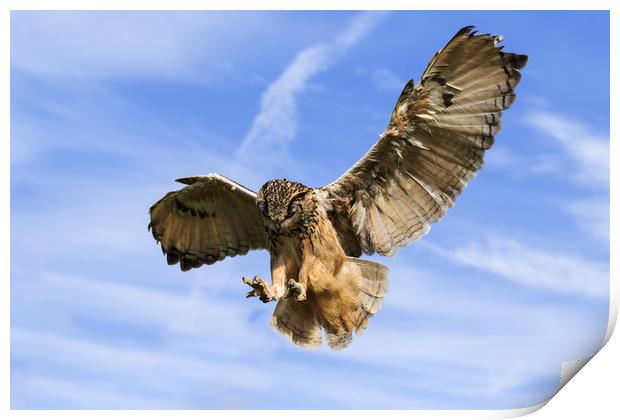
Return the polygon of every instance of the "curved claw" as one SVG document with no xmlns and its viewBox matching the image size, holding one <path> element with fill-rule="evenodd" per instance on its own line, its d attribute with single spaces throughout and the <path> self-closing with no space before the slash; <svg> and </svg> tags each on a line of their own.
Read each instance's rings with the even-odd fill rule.
<svg viewBox="0 0 620 420">
<path fill-rule="evenodd" d="M 306 287 L 302 284 L 298 282 L 293 279 L 289 279 L 286 284 L 288 290 L 287 294 L 287 298 L 291 297 L 298 301 L 302 301 L 306 300 Z"/>
<path fill-rule="evenodd" d="M 252 279 L 242 276 L 242 281 L 253 289 L 246 294 L 246 298 L 257 297 L 264 303 L 274 300 L 276 299 L 270 287 L 260 276 L 256 276 Z"/>
</svg>

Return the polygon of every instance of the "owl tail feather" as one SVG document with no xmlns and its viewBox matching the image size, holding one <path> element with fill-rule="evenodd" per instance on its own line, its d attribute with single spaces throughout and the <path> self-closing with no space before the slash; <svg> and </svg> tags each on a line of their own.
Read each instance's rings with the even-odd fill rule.
<svg viewBox="0 0 620 420">
<path fill-rule="evenodd" d="M 361 270 L 361 276 L 358 280 L 357 287 L 359 290 L 359 299 L 363 309 L 369 315 L 373 315 L 380 310 L 384 299 L 388 290 L 388 268 L 384 265 L 370 261 L 351 257 L 347 257 L 347 262 L 355 264 Z"/>
<path fill-rule="evenodd" d="M 306 301 L 299 302 L 291 299 L 280 299 L 277 304 L 270 322 L 270 326 L 288 338 L 295 344 L 299 346 L 311 349 L 316 349 L 320 347 L 321 343 L 321 327 L 317 320 L 314 307 L 310 302 Z"/>
<path fill-rule="evenodd" d="M 380 310 L 384 299 L 388 290 L 388 267 L 371 261 L 351 257 L 347 257 L 346 264 L 355 266 L 359 271 L 361 275 L 357 275 L 351 279 L 357 294 L 355 313 L 355 320 L 354 329 L 357 335 L 361 335 L 368 325 L 368 320 Z M 353 331 L 348 331 L 332 332 L 327 325 L 322 325 L 325 331 L 328 344 L 332 350 L 339 350 L 344 348 L 353 340 Z M 352 272 L 358 271 L 353 268 Z"/>
</svg>

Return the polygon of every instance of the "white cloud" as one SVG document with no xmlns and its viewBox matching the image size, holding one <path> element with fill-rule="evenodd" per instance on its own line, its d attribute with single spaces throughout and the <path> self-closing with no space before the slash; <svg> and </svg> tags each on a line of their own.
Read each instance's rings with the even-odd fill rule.
<svg viewBox="0 0 620 420">
<path fill-rule="evenodd" d="M 16 12 L 12 18 L 12 67 L 29 72 L 63 77 L 67 76 L 105 78 L 120 75 L 134 77 L 154 76 L 172 78 L 198 76 L 192 65 L 203 53 L 192 40 L 200 40 L 201 44 L 214 44 L 215 29 L 219 26 L 214 16 L 203 19 L 191 14 L 88 12 Z"/>
<path fill-rule="evenodd" d="M 572 308 L 544 303 L 520 304 L 503 295 L 491 300 L 454 289 L 452 283 L 427 270 L 396 265 L 391 268 L 392 287 L 385 307 L 371 323 L 369 330 L 344 352 L 332 353 L 324 348 L 317 353 L 296 349 L 267 327 L 262 315 L 260 321 L 250 322 L 249 317 L 253 311 L 270 312 L 271 308 L 233 296 L 219 296 L 181 285 L 171 290 L 156 290 L 150 285 L 138 286 L 120 283 L 113 278 L 103 281 L 42 272 L 21 273 L 20 278 L 30 280 L 16 284 L 14 304 L 19 310 L 19 323 L 24 324 L 24 315 L 30 307 L 57 315 L 62 312 L 76 328 L 62 329 L 56 320 L 51 329 L 36 317 L 29 327 L 13 326 L 13 352 L 18 360 L 28 360 L 33 369 L 15 376 L 14 389 L 25 401 L 14 401 L 16 406 L 31 407 L 40 399 L 34 397 L 33 390 L 38 390 L 64 408 L 216 407 L 223 405 L 256 407 L 257 401 L 271 394 L 274 385 L 289 384 L 305 395 L 305 404 L 336 404 L 340 407 L 350 404 L 356 407 L 391 407 L 458 406 L 460 398 L 493 398 L 510 394 L 513 401 L 518 397 L 511 390 L 536 378 L 558 376 L 560 360 L 580 357 L 598 343 L 598 330 L 591 328 L 592 320 L 582 317 Z M 99 335 L 84 339 L 84 320 L 92 318 L 148 334 L 155 333 L 162 341 L 153 344 L 139 337 L 109 342 Z M 390 395 L 386 390 L 402 382 L 398 387 L 410 387 L 455 398 L 434 400 L 427 396 L 412 399 Z M 343 358 L 357 363 L 346 375 L 312 367 L 320 361 L 334 363 Z M 546 396 L 540 392 L 529 391 L 522 397 L 525 404 Z M 118 400 L 115 393 L 105 392 L 107 383 L 123 383 Z M 202 401 L 190 401 L 195 386 L 200 386 Z M 476 324 L 476 334 L 463 329 L 463 322 Z M 239 401 L 219 401 L 222 396 L 240 395 Z M 277 406 L 278 400 L 271 396 L 263 401 L 271 407 Z M 297 353 L 304 357 L 299 360 L 289 358 Z M 70 392 L 80 385 L 82 392 Z M 290 356 L 280 360 L 283 351 Z M 398 369 L 399 375 L 386 373 Z M 171 399 L 175 394 L 184 400 Z M 58 369 L 65 373 L 58 378 Z M 204 270 L 199 277 L 205 281 Z"/>
<path fill-rule="evenodd" d="M 85 387 L 83 381 L 79 381 L 56 378 L 43 375 L 30 373 L 26 375 L 21 375 L 12 379 L 11 388 L 13 394 L 18 396 L 13 398 L 11 409 L 52 409 L 61 408 L 86 409 L 95 407 L 102 408 L 152 407 L 154 409 L 164 409 L 167 404 L 162 398 L 149 398 L 138 395 L 131 395 L 125 390 L 113 390 L 106 384 L 102 384 Z M 34 396 L 53 396 L 52 401 L 43 402 Z"/>
<path fill-rule="evenodd" d="M 26 307 L 50 305 L 62 307 L 74 317 L 94 315 L 112 321 L 145 326 L 154 326 L 162 331 L 189 339 L 201 337 L 205 338 L 209 334 L 219 337 L 218 345 L 211 348 L 216 351 L 226 350 L 229 354 L 239 348 L 239 342 L 249 346 L 261 346 L 266 352 L 270 347 L 268 342 L 259 332 L 254 335 L 247 322 L 252 307 L 243 298 L 245 291 L 239 276 L 225 279 L 233 286 L 231 293 L 219 299 L 213 296 L 216 291 L 211 289 L 210 294 L 204 295 L 198 285 L 187 282 L 192 276 L 186 276 L 186 281 L 173 290 L 157 290 L 154 284 L 148 285 L 127 284 L 119 283 L 113 279 L 102 281 L 71 276 L 53 272 L 31 271 L 27 273 L 32 280 L 27 284 L 16 285 L 16 290 L 22 292 L 16 301 Z M 227 270 L 217 270 L 221 276 Z"/>
<path fill-rule="evenodd" d="M 42 371 L 55 377 L 54 370 L 48 368 L 56 366 L 80 376 L 85 392 L 90 388 L 98 388 L 92 382 L 94 378 L 101 384 L 112 380 L 122 384 L 122 388 L 127 397 L 137 397 L 152 394 L 172 395 L 180 391 L 187 395 L 192 391 L 184 388 L 193 384 L 217 394 L 213 388 L 218 387 L 223 391 L 232 386 L 242 394 L 257 391 L 263 387 L 269 387 L 270 382 L 259 363 L 229 361 L 223 358 L 211 359 L 168 346 L 158 349 L 137 348 L 130 345 L 104 343 L 70 336 L 13 327 L 11 334 L 13 348 L 17 359 L 25 359 L 36 362 L 38 366 L 45 366 Z M 75 395 L 68 407 L 76 404 L 100 407 L 100 401 L 81 400 L 82 395 Z M 135 401 L 110 401 L 112 407 L 118 408 L 121 403 L 129 404 Z M 161 404 L 169 407 L 175 405 L 176 401 L 168 401 Z M 50 394 L 54 395 L 59 392 L 49 389 Z M 182 377 L 184 385 L 177 384 Z"/>
<path fill-rule="evenodd" d="M 262 71 L 259 58 L 276 46 L 286 51 L 306 37 L 303 29 L 292 30 L 290 19 L 282 14 L 255 12 L 223 11 L 18 11 L 11 13 L 11 69 L 57 79 L 76 78 L 92 81 L 117 78 L 145 80 L 152 79 L 212 85 L 220 88 L 223 82 L 246 83 L 252 80 L 242 68 L 252 68 L 254 72 Z M 252 45 L 252 51 L 248 54 L 247 45 Z"/>
<path fill-rule="evenodd" d="M 567 212 L 575 218 L 580 228 L 588 235 L 594 238 L 608 243 L 610 239 L 610 204 L 609 200 L 606 196 L 605 198 L 598 198 L 576 200 L 570 203 L 567 208 Z"/>
<path fill-rule="evenodd" d="M 543 135 L 539 138 L 556 146 L 554 150 L 540 151 L 527 156 L 521 155 L 500 145 L 488 153 L 486 160 L 489 167 L 507 170 L 519 177 L 527 176 L 550 177 L 567 181 L 583 190 L 587 190 L 590 196 L 563 200 L 555 200 L 560 210 L 574 218 L 577 225 L 585 234 L 594 239 L 604 242 L 609 242 L 609 200 L 608 195 L 610 171 L 610 161 L 609 138 L 597 133 L 594 129 L 581 122 L 572 120 L 565 116 L 555 113 L 539 111 L 529 114 L 524 121 Z M 533 144 L 534 149 L 547 145 Z"/>
<path fill-rule="evenodd" d="M 601 190 L 606 192 L 610 186 L 610 147 L 608 138 L 594 133 L 592 129 L 581 123 L 556 114 L 541 112 L 530 114 L 527 120 L 531 125 L 554 140 L 560 145 L 562 154 L 557 154 L 546 156 L 533 166 L 532 171 L 540 173 L 555 173 L 567 177 L 577 184 L 593 191 L 597 194 L 601 194 Z M 582 231 L 592 238 L 605 242 L 609 242 L 609 197 L 603 195 L 586 198 L 576 199 L 562 205 L 562 210 L 574 217 L 577 224 Z"/>
<path fill-rule="evenodd" d="M 227 361 L 221 358 L 211 360 L 199 354 L 192 355 L 178 349 L 164 349 L 148 350 L 97 342 L 86 339 L 15 328 L 12 337 L 16 358 L 28 360 L 31 366 L 38 366 L 38 371 L 26 372 L 12 379 L 13 393 L 21 400 L 13 400 L 14 408 L 115 408 L 221 408 L 253 408 L 312 407 L 318 404 L 327 405 L 379 408 L 392 407 L 407 407 L 424 402 L 410 396 L 391 395 L 375 378 L 381 379 L 383 375 L 373 375 L 359 371 L 352 371 L 344 376 L 329 370 L 318 370 L 308 363 L 296 363 L 271 357 L 258 346 L 246 353 L 247 360 Z M 282 389 L 295 389 L 295 393 L 281 393 Z"/>
<path fill-rule="evenodd" d="M 556 292 L 578 294 L 598 298 L 607 298 L 609 293 L 609 267 L 605 264 L 591 261 L 576 255 L 567 255 L 556 252 L 543 250 L 520 243 L 512 239 L 495 236 L 489 236 L 486 243 L 478 242 L 471 242 L 460 247 L 449 249 L 427 244 L 425 246 L 439 254 L 463 265 L 497 274 L 509 280 L 534 287 L 544 288 Z"/>
<path fill-rule="evenodd" d="M 559 379 L 562 361 L 578 359 L 591 354 L 600 347 L 605 331 L 604 325 L 594 329 L 591 316 L 578 305 L 558 300 L 524 301 L 518 297 L 479 288 L 486 281 L 449 264 L 442 264 L 441 268 L 428 269 L 420 259 L 414 266 L 404 262 L 402 257 L 390 263 L 390 290 L 383 309 L 371 322 L 369 329 L 349 351 L 342 353 L 341 357 L 392 368 L 411 374 L 411 383 L 423 382 L 425 390 L 450 392 L 460 396 L 486 395 L 491 398 L 509 393 L 518 401 L 518 389 L 537 378 Z M 552 395 L 551 386 L 547 394 L 532 392 L 522 396 L 524 402 L 532 404 Z M 401 360 L 411 360 L 410 364 L 404 367 Z M 451 372 L 447 376 L 442 369 Z"/>
<path fill-rule="evenodd" d="M 581 185 L 592 188 L 609 188 L 610 157 L 609 152 L 609 138 L 594 134 L 590 128 L 583 124 L 559 115 L 546 112 L 537 112 L 529 115 L 527 119 L 528 123 L 553 140 L 560 146 L 564 156 L 570 160 L 572 164 L 568 171 L 568 175 L 576 182 Z M 558 162 L 552 162 L 551 167 L 545 166 L 541 168 L 545 171 L 555 171 L 558 166 Z M 544 162 L 539 162 L 540 167 Z"/>
<path fill-rule="evenodd" d="M 256 160 L 257 156 L 271 162 L 275 161 L 283 163 L 288 159 L 287 152 L 288 144 L 294 139 L 297 130 L 298 120 L 296 97 L 306 89 L 311 79 L 328 68 L 335 61 L 349 48 L 356 44 L 382 20 L 385 14 L 378 12 L 362 12 L 354 17 L 343 31 L 335 37 L 332 42 L 315 44 L 300 51 L 287 66 L 278 78 L 268 86 L 261 99 L 260 110 L 254 119 L 251 127 L 239 148 L 238 155 L 242 160 Z"/>
</svg>

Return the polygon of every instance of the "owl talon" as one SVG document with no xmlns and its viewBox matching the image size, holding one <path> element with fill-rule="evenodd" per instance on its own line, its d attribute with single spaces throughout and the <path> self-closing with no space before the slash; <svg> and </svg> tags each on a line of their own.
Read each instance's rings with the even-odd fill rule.
<svg viewBox="0 0 620 420">
<path fill-rule="evenodd" d="M 275 300 L 275 297 L 271 287 L 259 276 L 255 276 L 253 279 L 242 277 L 243 282 L 253 288 L 246 294 L 246 298 L 257 297 L 264 303 Z"/>
<path fill-rule="evenodd" d="M 306 300 L 306 287 L 302 284 L 292 279 L 288 279 L 287 284 L 288 292 L 286 297 L 288 298 L 291 297 L 298 301 L 302 301 Z"/>
</svg>

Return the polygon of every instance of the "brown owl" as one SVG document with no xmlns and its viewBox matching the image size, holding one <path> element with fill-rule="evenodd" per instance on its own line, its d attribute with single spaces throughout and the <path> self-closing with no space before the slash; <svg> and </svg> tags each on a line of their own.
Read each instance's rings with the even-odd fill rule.
<svg viewBox="0 0 620 420">
<path fill-rule="evenodd" d="M 427 233 L 431 224 L 439 220 L 482 166 L 485 150 L 491 148 L 500 126 L 501 112 L 511 106 L 527 56 L 503 52 L 498 36 L 476 34 L 471 26 L 460 30 L 431 60 L 416 87 L 410 80 L 399 97 L 389 123 L 377 142 L 357 163 L 338 179 L 325 187 L 313 188 L 286 179 L 269 181 L 256 193 L 229 179 L 216 174 L 177 179 L 187 187 L 167 194 L 150 208 L 150 229 L 166 255 L 168 264 L 179 264 L 184 271 L 257 249 L 266 249 L 270 252 L 271 285 L 259 277 L 242 279 L 251 289 L 247 297 L 257 296 L 262 302 L 277 301 L 271 325 L 299 346 L 320 347 L 323 332 L 331 349 L 341 349 L 351 342 L 353 334 L 366 328 L 369 318 L 379 310 L 387 291 L 387 267 L 359 258 L 363 254 L 393 255 L 397 250 Z"/>
</svg>

